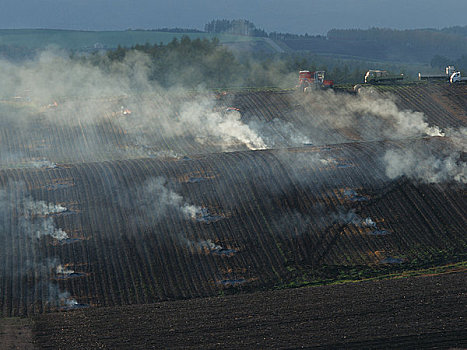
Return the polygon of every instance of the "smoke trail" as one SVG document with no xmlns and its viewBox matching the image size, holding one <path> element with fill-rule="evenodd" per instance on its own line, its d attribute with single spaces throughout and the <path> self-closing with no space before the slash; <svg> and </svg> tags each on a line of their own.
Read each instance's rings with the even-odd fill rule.
<svg viewBox="0 0 467 350">
<path fill-rule="evenodd" d="M 341 211 L 332 214 L 333 222 L 335 223 L 347 225 L 349 224 L 361 227 L 361 228 L 372 229 L 368 233 L 372 235 L 376 235 L 378 236 L 390 234 L 387 230 L 379 229 L 377 224 L 373 220 L 371 217 L 363 218 L 356 214 L 354 210 L 352 210 L 345 212 L 341 210 Z"/>
<path fill-rule="evenodd" d="M 147 179 L 141 186 L 136 189 L 136 195 L 134 199 L 135 203 L 135 208 L 139 216 L 137 221 L 146 226 L 151 222 L 156 222 L 163 219 L 167 216 L 176 213 L 180 214 L 184 219 L 190 219 L 205 223 L 212 223 L 224 219 L 224 216 L 218 215 L 212 215 L 207 208 L 205 208 L 191 204 L 184 200 L 182 196 L 167 187 L 168 185 L 166 179 L 161 177 Z"/>
<path fill-rule="evenodd" d="M 223 249 L 223 247 L 214 243 L 210 239 L 206 240 L 192 241 L 188 239 L 185 239 L 185 242 L 188 247 L 192 250 L 200 252 L 207 251 L 212 251 L 219 250 Z"/>
<path fill-rule="evenodd" d="M 24 183 L 18 182 L 9 182 L 4 188 L 0 189 L 0 223 L 3 232 L 11 232 L 14 236 L 38 238 L 49 236 L 59 241 L 68 238 L 68 234 L 60 228 L 56 227 L 54 219 L 51 215 L 67 211 L 67 208 L 60 205 L 53 204 L 42 201 L 34 201 L 27 193 Z"/>
<path fill-rule="evenodd" d="M 56 267 L 56 273 L 60 275 L 69 275 L 74 273 L 76 271 L 67 268 L 60 264 L 57 266 Z"/>
<path fill-rule="evenodd" d="M 30 167 L 41 168 L 47 168 L 52 169 L 57 167 L 57 164 L 48 160 L 44 159 L 45 160 L 33 161 L 32 161 L 26 164 L 32 166 Z"/>
<path fill-rule="evenodd" d="M 28 216 L 35 215 L 48 215 L 62 213 L 68 211 L 67 208 L 60 205 L 55 204 L 47 203 L 43 201 L 34 201 L 29 198 L 27 198 L 24 203 L 24 214 Z"/>
<path fill-rule="evenodd" d="M 289 147 L 297 147 L 312 143 L 312 140 L 307 136 L 306 136 L 291 123 L 275 118 L 271 122 L 267 122 L 256 120 L 251 120 L 248 124 L 249 127 L 257 133 L 264 140 L 265 148 L 277 148 L 284 145 L 284 144 Z"/>
<path fill-rule="evenodd" d="M 331 218 L 332 218 L 334 222 L 342 224 L 349 224 L 360 225 L 362 222 L 362 218 L 354 212 L 356 210 L 352 210 L 345 212 L 341 210 L 341 211 L 336 212 L 331 214 Z"/>
<path fill-rule="evenodd" d="M 392 179 L 402 176 L 406 176 L 427 183 L 435 183 L 455 181 L 463 184 L 467 183 L 467 164 L 465 160 L 465 153 L 467 149 L 467 128 L 456 130 L 452 130 L 448 131 L 449 137 L 445 138 L 441 143 L 440 140 L 433 140 L 425 142 L 412 143 L 409 148 L 387 150 L 383 157 L 383 162 L 385 166 L 386 175 Z"/>
<path fill-rule="evenodd" d="M 80 307 L 81 306 L 85 307 L 86 305 L 78 303 L 76 299 L 72 298 L 70 293 L 66 291 L 62 291 L 57 284 L 48 283 L 48 302 L 54 307 L 61 308 L 67 310 Z"/>
<path fill-rule="evenodd" d="M 148 79 L 148 56 L 137 52 L 128 54 L 122 62 L 109 63 L 105 70 L 87 63 L 69 59 L 63 53 L 50 51 L 41 53 L 37 59 L 16 65 L 8 62 L 0 62 L 2 81 L 0 88 L 0 98 L 8 101 L 14 96 L 22 96 L 28 103 L 0 103 L 5 116 L 0 123 L 16 134 L 14 138 L 18 144 L 27 145 L 29 150 L 18 155 L 14 148 L 8 151 L 9 143 L 2 144 L 0 160 L 5 164 L 18 163 L 28 166 L 54 168 L 57 161 L 80 159 L 92 160 L 129 158 L 149 155 L 159 157 L 186 153 L 186 149 L 174 150 L 167 148 L 166 138 L 184 138 L 215 151 L 225 151 L 245 149 L 262 149 L 266 147 L 264 140 L 250 126 L 243 122 L 240 113 L 219 111 L 211 93 L 201 90 L 194 93 L 179 88 L 163 89 Z M 122 131 L 119 135 L 124 141 L 112 147 L 102 141 L 102 126 L 112 125 Z M 65 140 L 51 133 L 51 129 L 58 126 L 70 129 L 70 138 Z M 133 113 L 125 115 L 121 112 L 122 104 L 131 109 Z M 60 152 L 55 151 L 55 143 L 60 144 Z M 70 150 L 79 149 L 78 154 Z"/>
<path fill-rule="evenodd" d="M 5 263 L 0 266 L 0 273 L 17 285 L 21 285 L 21 281 L 26 276 L 34 281 L 35 292 L 28 297 L 35 301 L 43 295 L 38 289 L 42 285 L 48 285 L 48 291 L 45 295 L 48 302 L 57 305 L 61 303 L 72 302 L 57 287 L 49 283 L 49 279 L 56 273 L 65 272 L 58 258 L 45 256 L 37 244 L 39 239 L 45 236 L 50 236 L 56 240 L 61 241 L 69 237 L 67 233 L 56 226 L 52 215 L 66 211 L 65 207 L 59 205 L 33 200 L 24 183 L 10 181 L 0 189 L 0 253 Z M 16 249 L 22 249 L 20 255 Z"/>
<path fill-rule="evenodd" d="M 266 148 L 266 145 L 260 136 L 255 133 L 250 127 L 242 122 L 240 113 L 233 111 L 223 114 L 213 111 L 212 101 L 206 100 L 202 100 L 195 103 L 187 103 L 183 104 L 180 112 L 180 123 L 193 133 L 196 137 L 195 139 L 201 143 L 210 142 L 219 143 L 224 150 L 228 150 L 231 147 L 240 143 L 253 150 Z"/>
<path fill-rule="evenodd" d="M 184 201 L 183 197 L 168 188 L 166 179 L 162 177 L 158 177 L 156 178 L 150 178 L 143 183 L 143 185 L 136 190 L 135 204 L 138 213 L 141 217 L 140 219 L 144 221 L 150 218 L 155 221 L 160 220 L 172 213 L 177 212 L 186 219 L 195 218 L 202 216 L 202 208 L 188 203 Z"/>
<path fill-rule="evenodd" d="M 394 97 L 388 94 L 366 93 L 354 96 L 338 94 L 331 91 L 322 92 L 318 91 L 305 97 L 303 106 L 312 116 L 309 127 L 323 130 L 332 129 L 352 130 L 365 140 L 392 139 L 401 139 L 422 136 L 445 136 L 439 127 L 427 124 L 425 115 L 420 112 L 408 110 L 401 110 L 394 101 Z"/>
<path fill-rule="evenodd" d="M 54 221 L 52 217 L 49 217 L 41 219 L 31 219 L 23 217 L 20 222 L 22 229 L 30 235 L 39 239 L 46 236 L 50 236 L 58 241 L 62 241 L 69 238 L 68 234 L 60 228 L 57 228 Z"/>
<path fill-rule="evenodd" d="M 404 175 L 410 178 L 416 179 L 428 183 L 436 183 L 452 181 L 463 183 L 467 183 L 467 169 L 466 162 L 460 161 L 459 154 L 452 154 L 441 157 L 436 156 L 432 154 L 427 150 L 424 151 L 420 150 L 415 151 L 411 150 L 388 150 L 385 154 L 383 159 L 386 164 L 386 174 L 389 178 L 393 179 Z"/>
<path fill-rule="evenodd" d="M 68 59 L 64 53 L 51 51 L 43 53 L 35 60 L 17 64 L 0 61 L 0 74 L 2 78 L 0 96 L 8 101 L 14 96 L 22 96 L 27 103 L 0 103 L 0 107 L 5 115 L 0 124 L 13 132 L 12 137 L 18 145 L 27 146 L 27 151 L 18 152 L 19 146 L 9 148 L 11 143 L 0 141 L 0 164 L 10 164 L 54 168 L 59 161 L 83 161 L 130 158 L 145 156 L 158 157 L 178 157 L 194 150 L 183 145 L 195 146 L 194 152 L 208 152 L 285 147 L 346 141 L 345 133 L 336 133 L 334 129 L 345 129 L 365 140 L 386 139 L 397 139 L 426 135 L 444 135 L 440 129 L 427 123 L 422 113 L 399 109 L 392 97 L 375 94 L 360 94 L 356 96 L 348 96 L 331 92 L 316 92 L 300 99 L 301 110 L 291 110 L 293 123 L 275 118 L 269 122 L 264 122 L 253 116 L 247 120 L 239 112 L 221 110 L 212 94 L 200 88 L 195 92 L 180 88 L 164 89 L 149 80 L 148 76 L 150 61 L 146 55 L 136 52 L 128 53 L 121 62 L 112 62 L 104 69 L 80 61 Z M 105 143 L 101 133 L 109 129 L 117 128 L 119 141 L 110 145 Z M 52 133 L 50 129 L 58 126 L 69 129 L 71 138 L 66 140 Z M 121 111 L 122 105 L 133 113 L 124 115 Z"/>
</svg>

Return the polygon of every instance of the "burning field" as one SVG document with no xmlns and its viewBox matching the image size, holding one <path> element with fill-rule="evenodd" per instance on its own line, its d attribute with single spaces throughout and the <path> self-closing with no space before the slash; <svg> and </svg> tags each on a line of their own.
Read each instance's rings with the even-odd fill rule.
<svg viewBox="0 0 467 350">
<path fill-rule="evenodd" d="M 0 159 L 0 292 L 1 316 L 27 316 L 78 309 L 85 313 L 98 308 L 169 301 L 354 280 L 464 262 L 466 249 L 466 210 L 467 86 L 417 85 L 363 89 L 357 94 L 336 90 L 303 95 L 291 91 L 218 93 L 210 91 L 164 90 L 152 87 L 134 71 L 132 84 L 120 80 L 117 86 L 112 77 L 101 77 L 104 95 L 88 90 L 88 97 L 74 91 L 74 79 L 83 78 L 86 87 L 94 71 L 85 71 L 59 82 L 48 95 L 29 93 L 27 102 L 1 100 Z M 42 74 L 39 67 L 28 68 L 20 78 Z"/>
</svg>

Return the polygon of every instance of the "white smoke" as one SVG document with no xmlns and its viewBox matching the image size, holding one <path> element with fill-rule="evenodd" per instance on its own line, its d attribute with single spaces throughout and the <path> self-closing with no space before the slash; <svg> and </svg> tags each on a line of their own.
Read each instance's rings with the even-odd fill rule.
<svg viewBox="0 0 467 350">
<path fill-rule="evenodd" d="M 39 239 L 45 236 L 50 236 L 58 241 L 62 241 L 69 238 L 68 234 L 60 228 L 57 228 L 54 221 L 52 217 L 50 217 L 39 219 L 32 219 L 25 217 L 21 222 L 24 229 L 35 237 Z"/>
<path fill-rule="evenodd" d="M 173 191 L 168 188 L 166 178 L 161 177 L 147 179 L 141 187 L 136 190 L 136 204 L 138 212 L 142 215 L 142 220 L 149 218 L 156 220 L 162 219 L 162 218 L 171 213 L 176 212 L 180 213 L 185 218 L 196 218 L 202 214 L 202 208 L 188 203 L 184 200 L 182 196 Z"/>
<path fill-rule="evenodd" d="M 436 183 L 454 181 L 462 183 L 467 183 L 467 167 L 466 162 L 460 161 L 457 154 L 452 154 L 441 158 L 427 152 L 408 150 L 388 150 L 385 154 L 383 159 L 386 165 L 386 174 L 389 178 L 393 179 L 401 176 L 405 176 L 429 183 Z"/>
<path fill-rule="evenodd" d="M 21 130 L 19 142 L 26 144 L 30 151 L 21 153 L 20 158 L 13 150 L 2 150 L 0 160 L 9 163 L 15 159 L 28 166 L 54 168 L 57 161 L 69 161 L 53 150 L 53 142 L 60 142 L 66 157 L 93 160 L 104 157 L 121 159 L 145 156 L 164 157 L 168 154 L 186 154 L 186 149 L 167 149 L 167 138 L 186 138 L 199 144 L 199 149 L 206 147 L 216 151 L 225 151 L 245 149 L 265 149 L 267 144 L 250 126 L 243 122 L 240 113 L 220 111 L 212 94 L 201 89 L 195 93 L 180 88 L 164 89 L 147 79 L 149 59 L 144 53 L 130 52 L 122 62 L 110 62 L 105 70 L 79 60 L 71 60 L 64 53 L 49 51 L 43 53 L 35 60 L 17 64 L 0 61 L 0 74 L 3 80 L 0 89 L 0 98 L 8 100 L 21 94 L 28 102 L 24 104 L 4 104 L 0 108 L 9 108 L 1 125 L 17 130 Z M 122 131 L 119 136 L 125 139 L 123 143 L 126 147 L 114 147 L 104 144 L 98 127 L 103 124 L 111 124 Z M 40 135 L 57 126 L 69 128 L 78 128 L 79 133 L 69 140 L 55 140 L 56 135 Z M 123 104 L 133 112 L 124 116 L 120 110 Z M 71 152 L 80 145 L 78 153 Z M 33 123 L 41 128 L 33 128 Z M 53 108 L 48 106 L 54 101 Z M 15 153 L 13 158 L 9 153 Z"/>
<path fill-rule="evenodd" d="M 236 111 L 232 111 L 223 114 L 213 111 L 213 102 L 209 100 L 204 99 L 194 102 L 182 104 L 179 117 L 179 123 L 192 132 L 195 136 L 195 140 L 201 143 L 219 143 L 224 150 L 227 150 L 235 145 L 242 144 L 252 150 L 265 149 L 266 145 L 262 138 L 252 130 L 249 126 L 242 122 L 240 113 Z"/>
<path fill-rule="evenodd" d="M 56 273 L 60 275 L 70 275 L 74 273 L 76 271 L 67 268 L 60 264 L 56 267 Z"/>
<path fill-rule="evenodd" d="M 69 209 L 60 205 L 49 203 L 42 201 L 35 201 L 28 198 L 24 203 L 24 209 L 26 215 L 44 215 L 42 216 L 65 212 Z"/>
<path fill-rule="evenodd" d="M 118 118 L 117 122 L 135 141 L 141 147 L 149 146 L 162 135 L 167 138 L 186 138 L 191 142 L 195 142 L 207 148 L 224 151 L 235 150 L 245 148 L 254 150 L 266 148 L 265 142 L 251 127 L 243 122 L 240 113 L 236 111 L 225 112 L 216 108 L 215 101 L 211 95 L 200 91 L 196 96 L 189 95 L 184 90 L 173 90 L 166 91 L 156 90 L 155 102 L 144 101 L 135 108 L 135 115 L 130 118 Z"/>
<path fill-rule="evenodd" d="M 121 62 L 109 62 L 105 70 L 79 60 L 71 60 L 65 53 L 49 51 L 40 54 L 37 60 L 16 64 L 0 61 L 0 74 L 2 81 L 0 88 L 0 97 L 10 99 L 14 96 L 22 95 L 27 103 L 13 107 L 8 104 L 0 106 L 9 109 L 1 125 L 20 131 L 17 143 L 24 143 L 28 150 L 18 154 L 17 146 L 5 151 L 6 144 L 1 144 L 0 159 L 1 163 L 19 162 L 28 166 L 55 167 L 57 161 L 81 161 L 143 157 L 178 157 L 189 152 L 213 152 L 300 146 L 304 144 L 321 144 L 349 141 L 346 132 L 335 132 L 347 128 L 350 134 L 357 134 L 363 140 L 411 138 L 424 135 L 442 136 L 443 132 L 437 127 L 427 123 L 422 113 L 399 109 L 391 96 L 377 94 L 360 94 L 356 96 L 349 96 L 332 92 L 316 92 L 300 99 L 300 105 L 303 111 L 291 109 L 293 123 L 276 118 L 266 123 L 258 117 L 245 118 L 238 112 L 220 110 L 213 94 L 200 88 L 195 92 L 180 88 L 163 89 L 150 81 L 148 75 L 150 62 L 147 56 L 138 52 L 129 52 Z M 116 129 L 122 140 L 116 145 L 106 144 L 100 132 L 109 125 Z M 75 138 L 65 141 L 48 131 L 57 125 L 79 131 L 71 134 Z M 121 113 L 122 105 L 131 110 L 131 114 L 125 115 Z M 60 143 L 64 153 L 55 151 L 55 143 Z M 53 101 L 57 101 L 57 107 L 47 108 Z M 37 123 L 41 128 L 33 127 Z"/>
<path fill-rule="evenodd" d="M 14 279 L 20 279 L 27 275 L 34 278 L 34 288 L 39 288 L 45 282 L 48 286 L 47 300 L 55 306 L 65 305 L 73 301 L 66 292 L 61 292 L 57 286 L 49 283 L 49 279 L 53 276 L 54 272 L 58 274 L 66 274 L 71 272 L 61 265 L 58 258 L 44 256 L 44 251 L 38 248 L 37 239 L 48 235 L 59 241 L 68 238 L 67 233 L 61 229 L 56 227 L 52 214 L 61 212 L 67 209 L 61 206 L 40 201 L 34 201 L 26 186 L 23 182 L 8 181 L 0 190 L 0 239 L 7 244 L 0 249 L 0 253 L 9 268 L 0 267 L 0 273 L 9 278 L 15 284 L 19 283 Z M 16 250 L 10 250 L 12 242 L 20 243 L 22 253 L 18 255 Z M 33 299 L 42 293 L 31 293 Z"/>
<path fill-rule="evenodd" d="M 48 300 L 50 304 L 56 307 L 67 309 L 71 309 L 79 305 L 76 299 L 72 298 L 70 293 L 66 291 L 62 291 L 57 285 L 50 283 L 48 285 Z"/>
<path fill-rule="evenodd" d="M 26 162 L 26 166 L 29 166 L 37 168 L 48 168 L 50 169 L 58 167 L 56 163 L 43 159 L 45 160 L 32 161 L 27 163 Z"/>
<path fill-rule="evenodd" d="M 338 163 L 336 159 L 331 156 L 324 154 L 324 152 L 295 152 L 287 150 L 279 150 L 275 155 L 279 161 L 285 165 L 292 171 L 298 174 L 304 171 L 315 168 L 316 169 L 332 167 L 336 166 Z"/>
<path fill-rule="evenodd" d="M 377 227 L 376 223 L 369 217 L 368 217 L 362 221 L 362 225 L 366 227 L 370 227 L 375 228 Z"/>
<path fill-rule="evenodd" d="M 406 176 L 413 179 L 428 183 L 437 183 L 455 181 L 463 184 L 467 183 L 467 164 L 463 158 L 467 149 L 467 128 L 463 128 L 458 130 L 448 130 L 448 137 L 441 142 L 431 141 L 432 142 L 416 143 L 410 145 L 410 148 L 394 149 L 387 150 L 383 158 L 383 162 L 385 166 L 386 175 L 392 179 L 402 176 Z"/>
<path fill-rule="evenodd" d="M 185 240 L 187 246 L 192 250 L 200 252 L 207 251 L 214 251 L 223 249 L 223 247 L 213 242 L 210 239 L 206 240 L 192 241 L 188 239 Z"/>
<path fill-rule="evenodd" d="M 360 225 L 362 222 L 362 218 L 357 214 L 356 214 L 354 210 L 352 210 L 345 212 L 341 211 L 331 214 L 331 216 L 333 219 L 333 221 L 342 224 L 349 224 Z"/>
<path fill-rule="evenodd" d="M 61 213 L 68 209 L 60 205 L 48 203 L 41 201 L 35 201 L 28 193 L 24 183 L 18 182 L 10 182 L 2 189 L 0 189 L 0 213 L 2 218 L 6 217 L 15 218 L 17 232 L 14 234 L 25 236 L 39 238 L 46 236 L 50 236 L 55 239 L 60 241 L 68 238 L 68 234 L 60 228 L 57 228 L 54 219 L 51 215 Z M 4 231 L 11 230 L 11 222 L 2 222 L 1 225 Z"/>
<path fill-rule="evenodd" d="M 316 128 L 324 130 L 331 128 L 331 130 L 341 129 L 350 130 L 364 140 L 393 139 L 400 139 L 424 136 L 444 136 L 444 132 L 437 126 L 428 124 L 425 115 L 421 112 L 400 109 L 395 102 L 394 97 L 388 94 L 360 94 L 353 96 L 334 93 L 332 90 L 325 92 L 316 92 L 306 97 L 304 107 L 312 116 L 310 123 Z"/>
<path fill-rule="evenodd" d="M 312 142 L 310 138 L 305 135 L 290 122 L 287 122 L 276 118 L 269 122 L 252 119 L 248 124 L 251 129 L 255 131 L 257 135 L 260 135 L 266 146 L 262 148 L 278 148 L 284 145 L 288 147 L 299 147 Z"/>
</svg>

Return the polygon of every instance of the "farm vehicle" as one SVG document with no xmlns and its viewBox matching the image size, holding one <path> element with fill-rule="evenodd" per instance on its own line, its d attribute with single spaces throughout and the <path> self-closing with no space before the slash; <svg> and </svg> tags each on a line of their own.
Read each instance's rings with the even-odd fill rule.
<svg viewBox="0 0 467 350">
<path fill-rule="evenodd" d="M 399 75 L 391 74 L 384 70 L 371 70 L 367 71 L 364 78 L 364 82 L 367 84 L 372 84 L 389 83 L 399 81 L 404 79 L 404 75 L 402 74 Z"/>
<path fill-rule="evenodd" d="M 419 80 L 435 81 L 439 80 L 446 81 L 450 81 L 451 76 L 455 73 L 456 73 L 455 67 L 453 66 L 447 66 L 445 69 L 445 73 L 443 74 L 425 74 L 419 73 L 418 76 Z"/>
<path fill-rule="evenodd" d="M 467 77 L 462 77 L 460 71 L 453 73 L 450 78 L 450 82 L 453 83 L 467 82 Z"/>
<path fill-rule="evenodd" d="M 309 92 L 315 89 L 322 89 L 333 88 L 334 84 L 332 80 L 325 80 L 325 71 L 317 71 L 311 72 L 307 70 L 299 71 L 299 81 L 297 87 L 299 91 L 305 92 Z"/>
<path fill-rule="evenodd" d="M 419 80 L 426 80 L 430 81 L 439 80 L 450 82 L 450 83 L 467 82 L 467 78 L 461 76 L 461 72 L 456 70 L 454 66 L 448 66 L 445 68 L 445 72 L 444 74 L 434 75 L 430 75 L 419 73 Z"/>
</svg>

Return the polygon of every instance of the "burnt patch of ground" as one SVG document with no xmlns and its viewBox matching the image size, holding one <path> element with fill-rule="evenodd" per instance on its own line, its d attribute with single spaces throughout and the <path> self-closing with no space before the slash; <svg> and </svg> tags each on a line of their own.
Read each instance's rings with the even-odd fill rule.
<svg viewBox="0 0 467 350">
<path fill-rule="evenodd" d="M 208 298 L 121 307 L 91 309 L 43 315 L 35 318 L 35 341 L 40 348 L 90 349 L 99 347 L 116 349 L 121 348 L 143 349 L 154 348 L 232 348 L 333 348 L 443 348 L 467 346 L 467 333 L 465 329 L 466 305 L 466 273 L 454 273 L 445 275 L 317 287 L 281 290 L 233 296 Z"/>
</svg>

